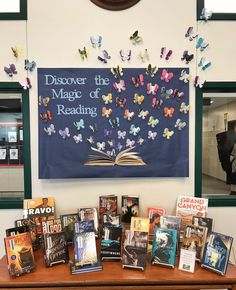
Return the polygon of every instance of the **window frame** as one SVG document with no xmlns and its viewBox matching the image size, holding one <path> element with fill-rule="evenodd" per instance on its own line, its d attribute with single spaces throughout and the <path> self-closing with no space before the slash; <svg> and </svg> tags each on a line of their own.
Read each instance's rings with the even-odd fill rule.
<svg viewBox="0 0 236 290">
<path fill-rule="evenodd" d="M 32 192 L 31 169 L 31 163 L 30 130 L 30 119 L 29 96 L 29 90 L 24 90 L 21 85 L 17 82 L 0 82 L 0 92 L 7 93 L 19 93 L 22 95 L 22 99 L 23 131 L 23 144 L 24 166 L 24 198 L 29 200 L 32 196 Z M 23 208 L 23 199 L 19 198 L 0 198 L 0 209 L 19 209 Z"/>
<path fill-rule="evenodd" d="M 27 20 L 27 0 L 19 0 L 20 2 L 20 12 L 8 12 L 0 13 L 0 21 L 3 20 Z"/>
<path fill-rule="evenodd" d="M 213 13 L 212 17 L 207 21 L 229 21 L 236 20 L 236 13 Z M 201 21 L 200 17 L 202 9 L 205 7 L 205 0 L 197 0 L 197 20 L 200 21 Z"/>
<path fill-rule="evenodd" d="M 206 82 L 202 89 L 196 87 L 195 94 L 195 152 L 195 196 L 202 198 L 202 128 L 203 106 L 203 92 L 215 92 L 219 93 L 230 92 L 236 92 L 236 82 Z M 236 206 L 236 197 L 229 196 L 225 197 L 219 196 L 208 196 L 209 200 L 209 206 L 220 207 L 232 206 Z"/>
</svg>

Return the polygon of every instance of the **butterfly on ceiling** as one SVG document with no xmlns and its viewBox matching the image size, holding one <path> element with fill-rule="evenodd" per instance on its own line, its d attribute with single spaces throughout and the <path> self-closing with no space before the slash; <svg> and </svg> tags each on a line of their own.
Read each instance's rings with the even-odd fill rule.
<svg viewBox="0 0 236 290">
<path fill-rule="evenodd" d="M 67 127 L 65 127 L 63 131 L 62 128 L 60 131 L 59 129 L 59 134 L 64 140 L 70 137 L 70 135 L 69 128 Z"/>
<path fill-rule="evenodd" d="M 104 137 L 110 137 L 108 136 L 112 135 L 112 130 L 104 129 Z"/>
<path fill-rule="evenodd" d="M 13 75 L 17 74 L 17 72 L 15 64 L 9 64 L 9 67 L 6 67 L 5 65 L 4 69 L 5 73 L 7 73 L 9 77 L 13 77 Z"/>
<path fill-rule="evenodd" d="M 213 14 L 213 12 L 211 11 L 207 11 L 206 8 L 203 8 L 200 15 L 200 19 L 205 21 L 206 23 L 210 18 L 211 20 L 211 18 Z"/>
<path fill-rule="evenodd" d="M 75 121 L 73 124 L 76 128 L 78 131 L 85 128 L 85 123 L 83 119 L 78 120 L 80 121 Z"/>
<path fill-rule="evenodd" d="M 186 60 L 184 61 L 186 62 L 184 63 L 189 64 L 189 62 L 191 62 L 194 58 L 194 54 L 190 54 L 189 55 L 188 50 L 185 50 L 183 53 L 182 57 L 181 58 L 182 61 Z"/>
<path fill-rule="evenodd" d="M 138 117 L 142 119 L 143 120 L 145 120 L 148 116 L 150 113 L 148 110 L 140 109 L 138 115 Z"/>
<path fill-rule="evenodd" d="M 163 103 L 163 100 L 162 99 L 158 100 L 155 96 L 152 100 L 152 107 L 155 108 L 160 109 Z"/>
<path fill-rule="evenodd" d="M 112 113 L 112 109 L 110 108 L 106 109 L 108 108 L 104 107 L 102 109 L 102 116 L 108 118 L 110 117 Z"/>
<path fill-rule="evenodd" d="M 31 81 L 29 77 L 27 77 L 26 76 L 25 81 L 21 81 L 19 82 L 21 86 L 24 90 L 31 89 L 32 87 Z"/>
<path fill-rule="evenodd" d="M 44 113 L 40 113 L 40 116 L 41 120 L 46 121 L 46 122 L 50 120 L 52 120 L 52 114 L 50 110 L 48 110 Z"/>
<path fill-rule="evenodd" d="M 132 82 L 136 88 L 137 88 L 144 85 L 144 78 L 143 74 L 139 74 L 138 76 L 134 76 L 131 78 Z"/>
<path fill-rule="evenodd" d="M 161 87 L 161 97 L 166 99 L 170 99 L 172 96 L 174 92 L 173 89 L 168 89 L 168 91 L 165 87 Z"/>
<path fill-rule="evenodd" d="M 136 45 L 137 44 L 141 44 L 142 42 L 142 38 L 139 34 L 139 32 L 137 29 L 130 37 L 129 39 L 131 40 L 132 44 Z"/>
<path fill-rule="evenodd" d="M 121 78 L 123 75 L 123 70 L 121 66 L 119 65 L 116 67 L 111 68 L 111 72 L 114 77 L 117 78 Z"/>
<path fill-rule="evenodd" d="M 127 139 L 126 142 L 126 147 L 127 147 L 131 148 L 135 146 L 135 140 Z"/>
<path fill-rule="evenodd" d="M 27 59 L 25 59 L 25 68 L 24 66 L 25 70 L 32 72 L 33 72 L 36 67 L 36 62 L 34 61 L 31 62 Z"/>
<path fill-rule="evenodd" d="M 152 77 L 154 77 L 156 74 L 158 70 L 158 67 L 156 66 L 152 67 L 151 63 L 150 65 L 149 63 L 146 69 L 146 74 Z"/>
<path fill-rule="evenodd" d="M 169 107 L 171 108 L 165 107 L 164 108 L 164 117 L 168 117 L 172 118 L 174 114 L 175 109 L 173 108 L 175 107 Z"/>
<path fill-rule="evenodd" d="M 130 121 L 134 118 L 135 114 L 134 112 L 130 112 L 129 109 L 126 109 L 124 112 L 124 119 L 128 119 L 126 120 Z"/>
<path fill-rule="evenodd" d="M 109 123 L 114 130 L 115 127 L 119 127 L 120 126 L 120 122 L 119 117 L 117 117 L 113 119 L 109 119 Z"/>
<path fill-rule="evenodd" d="M 199 37 L 197 42 L 196 45 L 196 49 L 200 49 L 201 52 L 203 52 L 209 45 L 210 44 L 205 41 L 204 40 L 202 37 Z"/>
<path fill-rule="evenodd" d="M 150 130 L 148 132 L 148 139 L 155 140 L 156 136 L 157 136 L 157 132 L 154 132 Z"/>
<path fill-rule="evenodd" d="M 100 151 L 104 151 L 105 149 L 105 147 L 106 143 L 104 142 L 97 142 L 96 145 L 97 145 L 97 149 Z"/>
<path fill-rule="evenodd" d="M 158 118 L 154 118 L 153 116 L 150 116 L 148 121 L 148 125 L 152 127 L 152 128 L 156 127 L 159 123 L 159 122 Z"/>
<path fill-rule="evenodd" d="M 178 111 L 185 113 L 183 114 L 187 114 L 190 110 L 190 105 L 188 105 L 184 102 L 182 102 L 180 106 L 180 110 Z"/>
<path fill-rule="evenodd" d="M 88 58 L 88 52 L 86 48 L 87 47 L 83 47 L 83 49 L 78 49 L 78 51 L 82 60 L 84 60 Z"/>
<path fill-rule="evenodd" d="M 169 128 L 165 128 L 163 133 L 163 137 L 167 139 L 169 139 L 174 135 L 174 131 L 172 130 L 167 129 Z"/>
<path fill-rule="evenodd" d="M 168 72 L 168 70 L 167 69 L 163 69 L 162 72 L 161 76 L 161 80 L 166 81 L 164 82 L 169 83 L 169 81 L 173 78 L 174 74 L 172 72 Z"/>
<path fill-rule="evenodd" d="M 143 95 L 140 95 L 136 93 L 135 92 L 133 102 L 136 104 L 141 105 L 143 102 L 145 98 Z"/>
<path fill-rule="evenodd" d="M 134 124 L 131 124 L 129 133 L 134 136 L 138 136 L 137 135 L 140 131 L 141 130 L 139 126 L 137 126 L 136 128 Z"/>
<path fill-rule="evenodd" d="M 102 56 L 98 56 L 97 59 L 105 64 L 106 64 L 109 62 L 107 61 L 111 59 L 111 57 L 107 51 L 108 50 L 102 50 L 102 54 L 104 54 Z"/>
<path fill-rule="evenodd" d="M 142 145 L 143 145 L 144 141 L 145 143 L 145 139 L 144 139 L 140 136 L 139 136 L 137 142 L 137 144 Z"/>
<path fill-rule="evenodd" d="M 201 80 L 199 76 L 196 76 L 194 80 L 194 87 L 197 87 L 202 88 L 205 82 L 205 80 Z"/>
<path fill-rule="evenodd" d="M 188 83 L 190 79 L 190 74 L 187 73 L 186 70 L 182 70 L 180 75 L 179 80 L 183 81 L 184 83 Z"/>
<path fill-rule="evenodd" d="M 79 142 L 83 142 L 82 134 L 77 134 L 79 135 L 74 135 L 73 138 L 76 144 L 81 143 Z"/>
<path fill-rule="evenodd" d="M 91 44 L 93 48 L 100 48 L 102 44 L 102 36 L 98 35 L 100 36 L 91 36 L 90 39 Z"/>
<path fill-rule="evenodd" d="M 94 144 L 94 137 L 92 136 L 90 136 L 86 139 L 87 141 L 90 145 Z"/>
<path fill-rule="evenodd" d="M 165 58 L 165 60 L 169 60 L 169 59 L 171 56 L 173 52 L 174 51 L 170 50 L 167 51 L 166 47 L 162 47 L 161 49 L 160 58 Z"/>
<path fill-rule="evenodd" d="M 147 94 L 150 95 L 151 94 L 152 95 L 156 95 L 158 91 L 159 87 L 158 84 L 157 84 L 152 85 L 152 83 L 147 83 Z"/>
<path fill-rule="evenodd" d="M 50 101 L 50 97 L 46 96 L 48 97 L 43 97 L 39 96 L 38 101 L 39 105 L 44 105 L 42 106 L 47 107 Z"/>
<path fill-rule="evenodd" d="M 187 39 L 188 37 L 190 41 L 191 41 L 198 36 L 198 33 L 194 31 L 192 26 L 188 28 L 186 33 L 185 36 Z"/>
<path fill-rule="evenodd" d="M 89 128 L 94 134 L 97 130 L 97 125 L 98 124 L 94 123 L 89 125 Z"/>
<path fill-rule="evenodd" d="M 184 92 L 177 90 L 179 89 L 174 89 L 173 95 L 173 99 L 174 97 L 176 101 L 178 101 L 182 100 L 182 99 L 184 96 Z"/>
<path fill-rule="evenodd" d="M 185 122 L 178 118 L 176 121 L 175 125 L 175 129 L 176 128 L 180 131 L 187 125 L 186 122 Z"/>
<path fill-rule="evenodd" d="M 21 54 L 22 56 L 23 50 L 23 49 L 19 47 L 15 46 L 16 47 L 11 47 L 11 50 L 15 58 L 19 58 L 20 56 Z"/>
<path fill-rule="evenodd" d="M 124 108 L 125 105 L 127 101 L 127 99 L 125 98 L 116 97 L 116 107 Z"/>
<path fill-rule="evenodd" d="M 121 92 L 126 90 L 125 81 L 123 80 L 118 81 L 120 82 L 115 82 L 113 85 L 114 89 L 115 88 L 120 94 Z"/>
<path fill-rule="evenodd" d="M 118 139 L 125 139 L 126 135 L 126 131 L 124 131 L 118 130 L 117 133 Z"/>
<path fill-rule="evenodd" d="M 130 61 L 131 59 L 131 50 L 130 49 L 127 51 L 126 51 L 122 49 L 121 49 L 119 53 L 120 53 L 121 60 L 124 62 L 126 61 Z"/>
<path fill-rule="evenodd" d="M 107 95 L 102 95 L 102 99 L 105 104 L 108 105 L 110 103 L 112 103 L 112 93 L 108 93 Z"/>
<path fill-rule="evenodd" d="M 199 60 L 198 67 L 199 67 L 204 71 L 211 66 L 212 63 L 209 61 L 207 61 L 205 57 L 201 57 L 200 62 Z"/>
<path fill-rule="evenodd" d="M 138 56 L 138 57 L 141 61 L 142 63 L 149 62 L 150 59 L 149 54 L 147 49 L 144 49 L 144 51 L 139 53 Z"/>
<path fill-rule="evenodd" d="M 115 140 L 108 140 L 107 143 L 111 148 L 114 147 L 115 147 Z"/>
<path fill-rule="evenodd" d="M 56 132 L 54 124 L 50 124 L 49 126 L 44 128 L 44 131 L 50 136 L 53 134 L 57 133 Z"/>
</svg>

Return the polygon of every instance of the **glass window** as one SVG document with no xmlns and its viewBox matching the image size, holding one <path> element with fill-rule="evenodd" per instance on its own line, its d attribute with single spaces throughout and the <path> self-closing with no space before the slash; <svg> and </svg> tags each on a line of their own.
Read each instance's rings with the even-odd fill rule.
<svg viewBox="0 0 236 290">
<path fill-rule="evenodd" d="M 0 0 L 0 20 L 27 20 L 27 0 Z"/>
<path fill-rule="evenodd" d="M 0 13 L 15 13 L 20 12 L 20 0 L 0 0 Z"/>
<path fill-rule="evenodd" d="M 223 0 L 225 1 L 219 0 L 205 0 L 205 7 L 208 11 L 212 11 L 215 13 L 236 13 L 236 1 L 234 0 Z"/>
</svg>

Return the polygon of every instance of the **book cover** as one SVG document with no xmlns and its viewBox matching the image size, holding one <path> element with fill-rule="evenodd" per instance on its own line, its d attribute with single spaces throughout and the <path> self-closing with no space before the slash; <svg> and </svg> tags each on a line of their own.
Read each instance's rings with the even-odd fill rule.
<svg viewBox="0 0 236 290">
<path fill-rule="evenodd" d="M 199 261 L 201 260 L 205 243 L 206 242 L 207 232 L 207 228 L 205 227 L 196 226 L 192 225 L 187 225 L 185 229 L 185 231 L 183 239 L 181 243 L 182 247 L 182 248 L 187 249 L 192 251 L 196 251 L 196 260 Z"/>
<path fill-rule="evenodd" d="M 165 215 L 160 217 L 160 227 L 163 228 L 172 229 L 177 231 L 177 240 L 179 240 L 180 232 L 181 222 L 181 218 L 176 216 Z"/>
<path fill-rule="evenodd" d="M 97 208 L 93 207 L 94 208 L 80 208 L 78 209 L 79 217 L 81 221 L 85 221 L 90 220 L 94 221 L 94 228 L 95 236 L 98 236 L 99 224 L 98 217 L 98 213 Z"/>
<path fill-rule="evenodd" d="M 74 225 L 74 233 L 79 233 L 94 232 L 94 221 L 92 220 L 85 220 L 87 221 L 83 221 L 75 222 Z"/>
<path fill-rule="evenodd" d="M 187 250 L 185 249 L 181 249 L 180 252 L 179 269 L 180 270 L 188 272 L 194 273 L 195 268 L 196 256 L 196 251 Z"/>
<path fill-rule="evenodd" d="M 102 226 L 105 227 L 113 226 L 114 227 L 119 227 L 121 223 L 121 216 L 119 215 L 104 214 L 102 217 Z"/>
<path fill-rule="evenodd" d="M 213 220 L 212 218 L 208 218 L 204 217 L 193 216 L 192 220 L 192 224 L 196 226 L 200 226 L 207 227 L 208 231 L 208 235 L 212 232 L 213 226 Z"/>
<path fill-rule="evenodd" d="M 57 264 L 63 263 L 67 263 L 69 260 L 69 255 L 67 243 L 66 238 L 66 234 L 63 232 L 56 232 L 52 233 L 46 233 L 44 236 L 44 242 L 45 256 L 44 254 L 45 266 L 50 267 Z"/>
<path fill-rule="evenodd" d="M 61 219 L 52 219 L 54 220 L 44 221 L 42 223 L 42 230 L 43 234 L 50 233 L 58 233 L 62 231 L 62 228 Z"/>
<path fill-rule="evenodd" d="M 101 258 L 104 259 L 120 259 L 121 257 L 121 245 L 122 231 L 122 227 L 115 227 L 109 226 L 111 227 L 105 227 L 104 230 L 104 237 L 101 241 Z"/>
<path fill-rule="evenodd" d="M 125 233 L 125 237 L 123 246 L 122 263 L 122 267 L 128 267 L 133 268 L 140 269 L 144 270 L 146 266 L 147 251 L 148 245 L 148 233 L 146 232 L 142 232 L 126 230 Z"/>
<path fill-rule="evenodd" d="M 229 236 L 214 232 L 212 232 L 208 237 L 204 249 L 202 260 L 202 267 L 209 269 L 219 274 L 224 275 L 225 275 L 227 268 L 230 254 L 231 248 L 233 242 L 233 238 Z"/>
<path fill-rule="evenodd" d="M 8 267 L 8 269 L 10 276 L 19 276 L 25 273 L 31 272 L 35 267 L 33 251 L 31 239 L 29 233 L 23 233 L 21 234 L 4 238 Z"/>
<path fill-rule="evenodd" d="M 6 234 L 7 238 L 9 236 L 14 236 L 22 233 L 29 232 L 29 230 L 28 226 L 18 226 L 20 227 L 9 228 L 11 229 L 6 229 Z"/>
<path fill-rule="evenodd" d="M 75 261 L 71 261 L 70 264 L 70 268 L 72 276 L 73 275 L 83 273 L 93 272 L 97 271 L 101 271 L 103 269 L 102 264 L 100 260 L 97 261 L 97 262 L 93 264 L 89 264 L 81 266 Z"/>
<path fill-rule="evenodd" d="M 105 214 L 117 215 L 117 196 L 113 195 L 105 195 L 103 196 L 99 196 L 99 213 L 100 217 Z"/>
<path fill-rule="evenodd" d="M 54 204 L 54 199 L 50 197 L 44 197 L 42 198 L 24 199 L 23 204 L 23 216 L 24 218 L 41 217 L 48 217 L 48 219 L 52 218 L 53 220 L 54 216 L 55 207 Z"/>
<path fill-rule="evenodd" d="M 154 237 L 152 249 L 152 256 L 151 258 L 152 264 L 157 264 L 167 266 L 174 268 L 175 263 L 175 259 L 177 242 L 177 231 L 172 229 L 169 229 L 155 228 L 154 233 Z"/>
<path fill-rule="evenodd" d="M 130 230 L 133 231 L 149 232 L 149 218 L 133 217 L 131 217 L 131 219 Z"/>
<path fill-rule="evenodd" d="M 163 208 L 147 208 L 147 215 L 149 219 L 150 226 L 149 227 L 149 234 L 152 235 L 154 234 L 154 228 L 156 227 L 160 227 L 160 217 L 166 214 L 166 210 Z"/>
<path fill-rule="evenodd" d="M 73 237 L 74 223 L 80 220 L 79 219 L 78 213 L 73 213 L 75 214 L 65 214 L 60 216 L 61 221 L 62 229 L 66 234 L 67 238 L 67 243 L 69 243 L 71 244 L 73 240 Z"/>
<path fill-rule="evenodd" d="M 139 197 L 137 196 L 133 196 L 123 195 L 122 198 L 121 211 L 122 209 L 122 222 L 125 223 L 130 223 L 131 221 L 131 217 L 135 217 L 139 216 Z"/>
</svg>

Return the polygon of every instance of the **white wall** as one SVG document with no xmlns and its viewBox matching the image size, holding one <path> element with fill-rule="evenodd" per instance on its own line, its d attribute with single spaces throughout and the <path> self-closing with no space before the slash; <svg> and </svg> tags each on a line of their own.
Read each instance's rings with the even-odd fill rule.
<svg viewBox="0 0 236 290">
<path fill-rule="evenodd" d="M 112 61 L 109 66 L 119 63 L 118 49 L 131 47 L 128 37 L 137 28 L 144 39 L 144 45 L 140 47 L 132 47 L 133 52 L 138 52 L 142 49 L 148 48 L 151 55 L 151 62 L 160 66 L 183 66 L 180 57 L 184 49 L 195 52 L 194 44 L 185 39 L 184 34 L 190 25 L 196 26 L 196 5 L 195 0 L 172 0 L 168 2 L 159 0 L 143 0 L 131 9 L 119 12 L 112 12 L 100 9 L 89 1 L 79 0 L 49 0 L 28 1 L 28 9 L 29 21 L 25 22 L 0 22 L 0 31 L 6 31 L 0 45 L 0 49 L 3 56 L 0 61 L 1 67 L 10 61 L 11 57 L 10 46 L 15 45 L 27 46 L 29 59 L 37 61 L 38 67 L 98 67 L 102 65 L 97 62 L 94 51 L 90 48 L 90 59 L 86 62 L 81 61 L 76 52 L 79 47 L 89 46 L 89 36 L 100 34 L 104 37 L 104 46 L 112 55 Z M 164 206 L 169 214 L 174 213 L 177 194 L 183 194 L 194 195 L 194 148 L 195 140 L 194 131 L 195 125 L 194 100 L 195 96 L 192 84 L 190 91 L 190 102 L 191 106 L 190 117 L 190 178 L 147 178 L 107 179 L 38 180 L 38 146 L 37 129 L 38 125 L 37 106 L 37 76 L 34 72 L 31 77 L 34 86 L 30 92 L 32 183 L 32 196 L 53 196 L 56 201 L 57 214 L 73 211 L 80 206 L 98 205 L 98 195 L 113 193 L 119 196 L 123 194 L 140 194 L 141 213 L 144 214 L 147 206 Z M 214 68 L 206 74 L 211 79 L 232 79 L 236 77 L 232 64 L 236 59 L 231 47 L 234 40 L 229 32 L 229 45 L 225 39 L 223 44 L 217 46 L 219 34 L 215 32 L 219 24 L 209 23 L 204 26 L 199 27 L 211 42 L 209 50 L 214 57 Z M 11 226 L 14 220 L 21 215 L 21 210 L 0 210 L 0 242 L 3 238 L 5 228 Z M 222 209 L 210 209 L 209 215 L 215 217 L 219 230 L 230 211 L 232 219 L 233 209 Z M 168 63 L 158 57 L 162 46 L 166 46 L 174 51 L 172 60 Z M 228 49 L 232 52 L 231 59 L 226 61 L 231 72 L 222 72 L 220 68 L 222 60 L 217 59 L 224 53 L 228 53 Z M 236 236 L 236 229 L 229 225 L 223 232 L 228 232 Z M 135 57 L 129 66 L 137 67 L 141 65 Z M 191 74 L 195 76 L 196 64 L 195 60 L 191 65 Z M 0 70 L 0 80 L 8 80 L 4 73 Z M 4 252 L 3 247 L 0 247 L 0 257 Z M 225 28 L 232 24 L 222 23 Z M 23 77 L 23 68 L 18 76 Z M 225 32 L 221 28 L 222 33 L 225 37 Z M 221 216 L 216 214 L 220 210 Z"/>
</svg>

